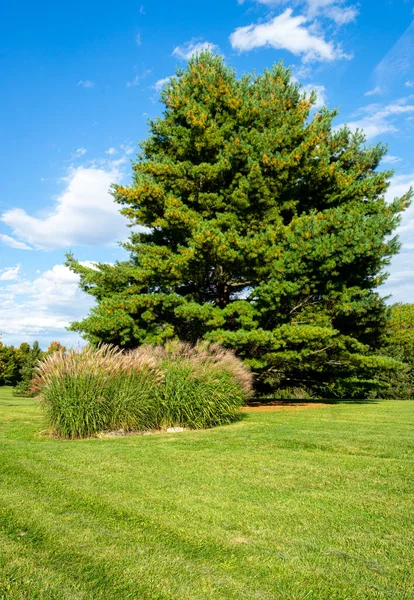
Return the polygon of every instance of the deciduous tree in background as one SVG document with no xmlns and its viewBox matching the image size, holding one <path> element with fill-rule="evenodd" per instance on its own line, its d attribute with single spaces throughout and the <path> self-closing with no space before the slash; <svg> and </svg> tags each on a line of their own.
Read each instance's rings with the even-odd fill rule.
<svg viewBox="0 0 414 600">
<path fill-rule="evenodd" d="M 46 351 L 46 355 L 49 355 L 54 353 L 55 352 L 62 352 L 62 353 L 66 352 L 66 347 L 63 345 L 58 341 L 52 341 L 49 345 Z"/>
<path fill-rule="evenodd" d="M 398 249 L 398 241 L 391 237 L 411 196 L 411 192 L 387 205 L 384 197 L 391 171 L 377 171 L 386 150 L 382 145 L 367 147 L 362 132 L 352 133 L 345 127 L 335 131 L 332 122 L 337 113 L 326 108 L 311 113 L 315 97 L 307 97 L 281 63 L 260 75 L 246 75 L 239 79 L 221 58 L 206 52 L 194 58 L 166 85 L 161 96 L 166 111 L 150 125 L 150 133 L 134 166 L 132 186 L 113 186 L 114 196 L 131 225 L 148 228 L 133 232 L 126 246 L 131 256 L 130 261 L 89 269 L 69 255 L 67 264 L 81 276 L 81 287 L 96 298 L 97 305 L 84 320 L 71 325 L 93 343 L 103 341 L 131 348 L 143 343 L 161 343 L 173 338 L 190 341 L 209 338 L 231 348 L 252 365 L 262 383 L 280 387 L 305 386 L 325 395 L 347 394 L 360 395 L 374 385 L 373 372 L 397 367 L 393 359 L 374 355 L 387 320 L 384 302 L 375 290 L 385 279 L 384 269 Z"/>
<path fill-rule="evenodd" d="M 397 303 L 391 307 L 384 338 L 380 351 L 383 354 L 391 357 L 406 364 L 406 369 L 400 371 L 397 377 L 393 377 L 386 388 L 383 391 L 382 395 L 397 398 L 414 398 L 414 304 L 407 304 Z"/>
</svg>

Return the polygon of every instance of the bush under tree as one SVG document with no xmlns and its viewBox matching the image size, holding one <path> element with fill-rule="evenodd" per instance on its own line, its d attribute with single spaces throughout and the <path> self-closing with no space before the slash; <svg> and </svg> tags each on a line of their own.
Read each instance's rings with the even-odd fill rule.
<svg viewBox="0 0 414 600">
<path fill-rule="evenodd" d="M 114 197 L 134 229 L 127 244 L 131 259 L 111 265 L 101 264 L 92 270 L 69 256 L 67 265 L 81 277 L 81 287 L 96 299 L 97 305 L 84 320 L 72 324 L 72 330 L 80 332 L 92 343 L 104 342 L 131 348 L 144 344 L 162 344 L 174 338 L 193 343 L 200 339 L 212 340 L 232 349 L 256 370 L 258 387 L 284 388 L 301 387 L 325 396 L 366 394 L 378 384 L 374 374 L 379 370 L 390 372 L 399 368 L 396 360 L 375 354 L 386 324 L 387 309 L 376 289 L 387 278 L 384 270 L 400 247 L 394 233 L 401 213 L 410 202 L 411 192 L 387 204 L 384 197 L 392 171 L 377 170 L 386 150 L 381 144 L 367 147 L 363 133 L 332 127 L 337 112 L 325 108 L 312 112 L 316 95 L 307 96 L 281 63 L 259 75 L 246 75 L 240 78 L 217 56 L 204 52 L 195 57 L 166 84 L 160 98 L 165 106 L 164 114 L 148 124 L 151 130 L 133 167 L 133 184 L 113 187 Z"/>
</svg>

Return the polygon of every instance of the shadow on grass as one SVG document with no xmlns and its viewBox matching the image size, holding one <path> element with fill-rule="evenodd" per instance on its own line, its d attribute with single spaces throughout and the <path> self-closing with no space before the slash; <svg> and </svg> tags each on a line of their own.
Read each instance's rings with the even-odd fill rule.
<svg viewBox="0 0 414 600">
<path fill-rule="evenodd" d="M 298 399 L 294 398 L 290 399 L 279 399 L 274 397 L 270 398 L 266 397 L 256 397 L 250 401 L 248 401 L 246 405 L 251 407 L 270 406 L 302 406 L 311 404 L 324 405 L 358 404 L 362 405 L 369 404 L 377 404 L 383 401 L 379 399 L 316 399 L 312 398 L 306 399 Z"/>
</svg>

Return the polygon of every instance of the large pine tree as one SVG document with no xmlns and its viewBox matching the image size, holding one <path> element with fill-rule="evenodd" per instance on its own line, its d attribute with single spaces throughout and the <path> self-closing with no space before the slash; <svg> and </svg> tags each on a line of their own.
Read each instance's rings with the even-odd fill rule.
<svg viewBox="0 0 414 600">
<path fill-rule="evenodd" d="M 166 111 L 150 124 L 150 133 L 133 168 L 133 185 L 113 187 L 114 196 L 132 225 L 145 226 L 146 232 L 133 232 L 126 246 L 132 258 L 126 262 L 90 269 L 68 256 L 68 265 L 81 276 L 81 287 L 95 297 L 98 303 L 87 318 L 71 327 L 93 342 L 106 341 L 130 348 L 146 342 L 159 344 L 171 338 L 215 340 L 238 351 L 264 379 L 280 386 L 303 385 L 325 393 L 361 393 L 371 380 L 374 369 L 391 367 L 392 360 L 372 355 L 385 323 L 386 308 L 376 289 L 385 280 L 384 268 L 398 249 L 398 241 L 391 236 L 412 193 L 387 205 L 384 198 L 391 172 L 376 170 L 386 150 L 382 145 L 367 147 L 362 132 L 352 133 L 345 127 L 335 131 L 332 122 L 337 113 L 326 108 L 312 112 L 315 96 L 307 97 L 282 63 L 260 75 L 237 77 L 221 58 L 207 52 L 195 57 L 166 85 L 161 96 Z"/>
</svg>

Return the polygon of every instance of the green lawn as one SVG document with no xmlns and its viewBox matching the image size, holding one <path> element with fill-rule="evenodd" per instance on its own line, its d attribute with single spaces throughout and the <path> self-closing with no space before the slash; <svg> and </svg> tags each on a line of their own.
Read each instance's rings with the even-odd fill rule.
<svg viewBox="0 0 414 600">
<path fill-rule="evenodd" d="M 37 435 L 45 425 L 35 401 L 11 397 L 10 390 L 0 387 L 0 599 L 71 599 L 109 600 L 144 599 L 177 600 L 236 599 L 337 600 L 414 599 L 413 465 L 414 431 L 414 402 L 391 402 L 332 405 L 310 410 L 247 414 L 240 423 L 208 431 L 65 442 Z"/>
</svg>

